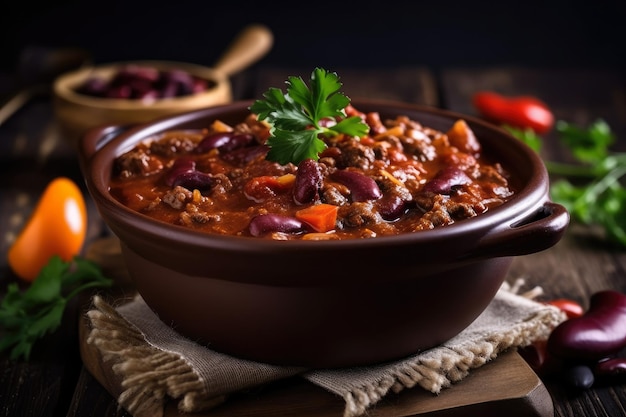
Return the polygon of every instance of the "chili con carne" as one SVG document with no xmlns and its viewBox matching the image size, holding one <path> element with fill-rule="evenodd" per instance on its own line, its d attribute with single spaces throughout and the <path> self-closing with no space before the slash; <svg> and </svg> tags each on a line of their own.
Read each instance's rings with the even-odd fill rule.
<svg viewBox="0 0 626 417">
<path fill-rule="evenodd" d="M 491 164 L 482 158 L 479 141 L 465 121 L 459 120 L 445 132 L 428 127 L 403 115 L 382 121 L 378 112 L 363 113 L 348 105 L 346 114 L 360 116 L 371 128 L 367 137 L 356 138 L 341 134 L 323 138 L 326 147 L 317 160 L 307 159 L 296 165 L 290 163 L 282 165 L 266 159 L 269 128 L 252 113 L 238 124 L 232 126 L 217 120 L 204 129 L 170 131 L 144 142 L 117 158 L 110 189 L 113 196 L 129 208 L 162 221 L 216 234 L 288 240 L 295 239 L 338 239 L 365 238 L 414 232 L 449 225 L 463 219 L 472 218 L 504 203 L 514 194 L 505 170 L 497 163 Z M 325 204 L 325 219 L 302 216 L 308 207 Z"/>
</svg>

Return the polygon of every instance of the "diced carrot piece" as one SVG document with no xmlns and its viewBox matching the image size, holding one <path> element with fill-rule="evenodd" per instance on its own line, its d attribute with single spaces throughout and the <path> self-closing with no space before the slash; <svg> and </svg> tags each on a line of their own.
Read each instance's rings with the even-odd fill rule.
<svg viewBox="0 0 626 417">
<path fill-rule="evenodd" d="M 334 229 L 336 225 L 338 206 L 322 203 L 302 209 L 296 212 L 296 218 L 301 221 L 306 223 L 312 227 L 316 232 L 326 232 Z"/>
</svg>

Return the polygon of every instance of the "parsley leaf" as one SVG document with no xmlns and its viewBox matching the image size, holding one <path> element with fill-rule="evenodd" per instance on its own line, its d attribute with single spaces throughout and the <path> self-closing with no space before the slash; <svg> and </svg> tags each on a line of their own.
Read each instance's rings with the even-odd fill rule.
<svg viewBox="0 0 626 417">
<path fill-rule="evenodd" d="M 615 142 L 615 137 L 607 123 L 602 120 L 597 120 L 585 129 L 560 120 L 556 126 L 561 143 L 569 149 L 576 160 L 576 163 L 560 163 L 552 161 L 544 161 L 548 172 L 553 178 L 550 191 L 552 200 L 563 205 L 568 211 L 573 220 L 585 225 L 600 225 L 604 231 L 607 239 L 621 246 L 626 247 L 626 178 L 626 153 L 612 152 L 609 147 Z M 541 138 L 534 133 L 513 128 L 506 128 L 509 132 L 532 147 L 538 152 Z"/>
<path fill-rule="evenodd" d="M 562 121 L 557 121 L 556 128 L 561 135 L 561 140 L 564 145 L 571 149 L 575 157 L 581 162 L 593 164 L 602 162 L 608 155 L 610 146 L 615 142 L 615 138 L 606 122 L 602 120 L 597 120 L 586 129 L 582 129 L 569 123 Z"/>
<path fill-rule="evenodd" d="M 292 76 L 288 77 L 286 95 L 278 88 L 270 88 L 263 94 L 264 100 L 256 100 L 249 109 L 257 115 L 259 120 L 266 120 L 270 127 L 270 136 L 266 142 L 270 148 L 266 159 L 283 164 L 292 163 L 297 164 L 307 158 L 318 160 L 319 154 L 327 147 L 320 135 L 331 135 L 344 134 L 356 137 L 364 137 L 369 131 L 369 127 L 358 116 L 346 117 L 345 109 L 350 103 L 350 99 L 339 91 L 342 85 L 337 74 L 316 67 L 310 77 L 310 89 L 300 77 Z M 323 120 L 332 120 L 332 123 L 321 123 Z"/>
<path fill-rule="evenodd" d="M 523 142 L 536 152 L 539 153 L 541 152 L 542 144 L 541 138 L 537 135 L 535 131 L 529 128 L 523 129 L 518 128 L 508 125 L 503 125 L 502 127 L 514 136 Z"/>
<path fill-rule="evenodd" d="M 14 359 L 23 358 L 28 360 L 33 346 L 37 340 L 57 329 L 61 322 L 64 311 L 68 301 L 84 290 L 97 287 L 110 287 L 112 283 L 111 279 L 105 277 L 97 266 L 92 262 L 76 257 L 71 262 L 64 262 L 59 256 L 53 256 L 30 286 L 22 292 L 16 283 L 9 284 L 7 292 L 0 304 L 0 327 L 2 334 L 0 341 L 0 351 L 11 349 L 10 358 Z"/>
</svg>

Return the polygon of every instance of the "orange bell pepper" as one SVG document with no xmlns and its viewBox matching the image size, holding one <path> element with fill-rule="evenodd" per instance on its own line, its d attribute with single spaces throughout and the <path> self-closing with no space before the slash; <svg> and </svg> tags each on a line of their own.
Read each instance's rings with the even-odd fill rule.
<svg viewBox="0 0 626 417">
<path fill-rule="evenodd" d="M 87 214 L 85 200 L 79 187 L 70 179 L 63 177 L 59 177 L 50 182 L 45 189 L 27 223 L 10 247 L 8 253 L 8 261 L 9 265 L 16 275 L 26 281 L 31 282 L 35 279 L 41 270 L 49 261 L 52 256 L 57 255 L 64 261 L 69 261 L 82 250 L 87 230 Z"/>
</svg>

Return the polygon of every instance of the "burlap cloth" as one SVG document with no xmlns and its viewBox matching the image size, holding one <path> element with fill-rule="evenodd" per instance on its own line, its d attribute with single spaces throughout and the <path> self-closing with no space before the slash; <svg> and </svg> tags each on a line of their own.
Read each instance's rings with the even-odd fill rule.
<svg viewBox="0 0 626 417">
<path fill-rule="evenodd" d="M 525 294 L 518 294 L 522 281 L 518 281 L 512 286 L 505 283 L 486 310 L 462 333 L 440 346 L 401 360 L 377 366 L 329 370 L 316 370 L 275 366 L 243 360 L 213 351 L 181 336 L 160 321 L 140 297 L 115 308 L 96 295 L 93 299 L 93 308 L 87 312 L 91 327 L 87 341 L 98 348 L 105 362 L 113 367 L 114 372 L 121 377 L 123 392 L 118 399 L 119 404 L 135 417 L 162 416 L 166 400 L 177 401 L 180 412 L 193 412 L 206 411 L 228 399 L 229 394 L 283 378 L 297 375 L 345 399 L 344 417 L 355 417 L 363 414 L 386 395 L 417 386 L 436 394 L 467 376 L 472 369 L 478 368 L 508 349 L 525 346 L 536 340 L 547 338 L 550 331 L 566 317 L 557 309 L 533 300 L 540 290 L 534 289 Z"/>
</svg>

